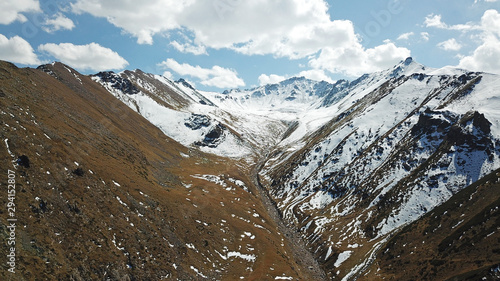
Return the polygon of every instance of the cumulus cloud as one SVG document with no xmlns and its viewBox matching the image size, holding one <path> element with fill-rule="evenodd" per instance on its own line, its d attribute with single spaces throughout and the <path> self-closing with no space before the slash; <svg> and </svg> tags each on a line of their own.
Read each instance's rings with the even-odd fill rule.
<svg viewBox="0 0 500 281">
<path fill-rule="evenodd" d="M 493 3 L 499 1 L 497 0 L 483 0 L 485 2 Z M 481 0 L 475 0 L 474 3 L 475 4 L 481 1 Z"/>
<path fill-rule="evenodd" d="M 423 41 L 428 41 L 430 36 L 428 32 L 421 32 L 420 34 Z"/>
<path fill-rule="evenodd" d="M 52 33 L 59 30 L 72 30 L 75 26 L 72 20 L 68 18 L 64 15 L 60 13 L 58 13 L 52 18 L 47 19 L 44 24 L 45 25 L 41 28 L 45 31 L 49 33 Z"/>
<path fill-rule="evenodd" d="M 459 63 L 459 67 L 474 71 L 479 71 L 495 73 L 500 74 L 500 40 L 494 36 L 490 36 L 470 55 L 462 58 Z"/>
<path fill-rule="evenodd" d="M 171 80 L 173 80 L 173 75 L 172 73 L 168 71 L 163 71 L 165 72 L 161 75 Z"/>
<path fill-rule="evenodd" d="M 273 74 L 268 75 L 264 74 L 262 74 L 258 77 L 259 85 L 274 84 L 275 84 L 287 79 L 287 77 L 279 75 Z"/>
<path fill-rule="evenodd" d="M 123 29 L 137 38 L 138 43 L 150 45 L 153 41 L 153 35 L 167 33 L 172 30 L 184 28 L 192 32 L 198 44 L 217 49 L 224 48 L 232 49 L 245 54 L 271 54 L 281 57 L 302 57 L 312 54 L 325 45 L 349 43 L 356 36 L 352 31 L 352 23 L 348 21 L 330 21 L 327 4 L 322 0 L 304 1 L 306 0 L 276 1 L 265 0 L 259 1 L 212 1 L 190 0 L 177 1 L 151 0 L 142 1 L 139 7 L 136 2 L 130 1 L 117 6 L 109 1 L 91 0 L 79 0 L 72 5 L 72 10 L 77 13 L 87 12 L 95 16 L 107 18 L 111 23 Z"/>
<path fill-rule="evenodd" d="M 102 46 L 96 43 L 92 43 L 85 45 L 75 45 L 71 43 L 65 43 L 57 44 L 49 43 L 38 46 L 38 50 L 46 53 L 52 56 L 56 59 L 74 68 L 81 70 L 86 70 L 101 71 L 115 69 L 123 69 L 129 63 L 117 53 L 110 49 Z"/>
<path fill-rule="evenodd" d="M 169 44 L 171 45 L 176 49 L 181 52 L 184 53 L 190 53 L 196 55 L 208 54 L 205 46 L 199 46 L 201 45 L 196 46 L 189 43 L 184 43 L 182 44 L 176 41 L 173 41 Z"/>
<path fill-rule="evenodd" d="M 452 30 L 458 30 L 464 32 L 472 32 L 476 35 L 474 37 L 479 38 L 480 44 L 470 55 L 464 56 L 459 61 L 458 67 L 474 71 L 482 71 L 496 73 L 500 73 L 500 13 L 496 10 L 491 9 L 484 12 L 482 17 L 480 23 L 470 23 L 454 25 L 449 25 L 441 21 L 441 16 L 427 16 L 425 24 L 428 26 Z M 460 49 L 461 45 L 453 39 L 452 39 L 439 43 L 438 47 L 449 50 L 456 50 Z"/>
<path fill-rule="evenodd" d="M 430 14 L 425 18 L 424 23 L 425 27 L 432 27 L 442 29 L 452 30 L 463 31 L 479 30 L 482 28 L 481 27 L 473 23 L 460 24 L 454 25 L 449 25 L 443 22 L 442 20 L 442 16 L 440 15 Z"/>
<path fill-rule="evenodd" d="M 407 32 L 409 33 L 404 33 L 400 35 L 397 39 L 398 40 L 407 40 L 412 36 L 414 35 L 414 32 Z"/>
<path fill-rule="evenodd" d="M 153 44 L 153 35 L 180 27 L 179 18 L 179 14 L 192 4 L 193 0 L 145 0 L 140 3 L 133 1 L 112 1 L 90 0 L 79 0 L 71 4 L 72 11 L 78 14 L 84 13 L 88 13 L 98 17 L 106 18 L 109 22 L 136 37 L 139 44 Z"/>
<path fill-rule="evenodd" d="M 40 62 L 31 45 L 24 39 L 18 36 L 8 38 L 1 34 L 0 35 L 0 59 L 8 61 L 15 63 L 30 65 L 35 65 L 40 63 Z"/>
<path fill-rule="evenodd" d="M 220 88 L 234 88 L 238 87 L 245 86 L 244 81 L 240 78 L 235 70 L 224 68 L 216 65 L 211 68 L 203 68 L 199 66 L 193 66 L 189 64 L 185 63 L 179 63 L 175 60 L 170 58 L 165 61 L 159 64 L 160 66 L 171 70 L 182 76 L 189 76 L 200 79 L 202 84 L 206 86 L 210 86 Z"/>
<path fill-rule="evenodd" d="M 446 28 L 447 28 L 447 25 L 441 21 L 442 16 L 440 15 L 429 14 L 425 19 L 424 24 L 427 27 Z"/>
<path fill-rule="evenodd" d="M 314 64 L 322 67 L 316 69 L 340 69 L 347 73 L 360 73 L 358 64 L 336 65 L 326 67 L 326 63 L 342 62 L 325 55 L 340 50 L 344 58 L 351 58 L 355 54 L 368 59 L 371 55 L 361 45 L 360 36 L 355 33 L 353 23 L 347 20 L 332 20 L 328 11 L 328 3 L 324 0 L 301 0 L 279 1 L 268 0 L 252 1 L 146 0 L 141 2 L 127 1 L 117 5 L 112 1 L 90 0 L 78 0 L 70 6 L 75 13 L 89 13 L 97 17 L 106 18 L 109 22 L 135 37 L 139 44 L 152 44 L 155 35 L 166 35 L 179 31 L 190 34 L 187 39 L 172 41 L 172 46 L 183 53 L 204 54 L 208 48 L 217 49 L 229 49 L 242 54 L 251 55 L 269 55 L 293 59 L 310 58 L 314 59 Z M 379 62 L 371 64 L 363 58 L 364 65 L 368 67 L 367 71 L 375 69 L 384 64 Z M 409 53 L 407 49 L 395 48 L 396 54 Z M 375 52 L 387 48 L 388 44 L 382 44 Z M 396 62 L 391 54 L 387 61 Z M 354 66 L 356 70 L 351 70 L 348 66 Z M 328 62 L 321 63 L 324 58 Z M 322 56 L 317 56 L 321 52 Z"/>
<path fill-rule="evenodd" d="M 451 39 L 438 43 L 437 46 L 442 49 L 448 51 L 459 51 L 462 47 L 462 45 L 461 44 L 457 42 L 455 38 L 451 38 Z"/>
<path fill-rule="evenodd" d="M 363 48 L 359 42 L 354 45 L 349 47 L 335 48 L 328 47 L 323 49 L 318 57 L 310 61 L 310 65 L 314 68 L 327 70 L 333 73 L 343 73 L 349 76 L 358 76 L 362 74 L 372 72 L 391 67 L 400 61 L 412 55 L 408 48 L 398 47 L 393 42 L 387 42 L 382 45 L 377 46 L 373 48 L 367 49 Z"/>
<path fill-rule="evenodd" d="M 2 0 L 4 1 L 0 1 L 0 24 L 9 24 L 15 21 L 25 22 L 28 19 L 21 13 L 32 12 L 41 12 L 40 6 L 38 0 L 24 0 L 8 1 Z"/>
<path fill-rule="evenodd" d="M 500 13 L 496 10 L 486 10 L 481 19 L 481 29 L 485 32 L 487 37 L 491 35 L 500 37 Z"/>
<path fill-rule="evenodd" d="M 309 70 L 301 71 L 297 76 L 302 76 L 309 79 L 319 81 L 326 81 L 330 83 L 334 83 L 335 81 L 328 76 L 323 69 L 311 69 Z"/>
</svg>

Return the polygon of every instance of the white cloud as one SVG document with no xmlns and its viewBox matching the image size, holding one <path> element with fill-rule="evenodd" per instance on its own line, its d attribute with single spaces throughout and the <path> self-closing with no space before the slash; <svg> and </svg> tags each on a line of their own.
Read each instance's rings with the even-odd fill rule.
<svg viewBox="0 0 500 281">
<path fill-rule="evenodd" d="M 65 43 L 57 44 L 49 43 L 38 46 L 38 50 L 45 52 L 62 62 L 74 68 L 81 70 L 86 70 L 101 71 L 115 69 L 123 69 L 129 63 L 117 53 L 110 49 L 102 46 L 96 43 L 92 43 L 85 45 L 75 45 L 71 43 Z"/>
<path fill-rule="evenodd" d="M 245 54 L 272 54 L 279 57 L 289 57 L 296 58 L 310 55 L 318 51 L 321 47 L 332 44 L 337 45 L 347 44 L 355 38 L 351 21 L 330 21 L 327 4 L 322 0 L 314 0 L 310 1 L 302 0 L 280 1 L 262 0 L 257 2 L 253 1 L 217 1 L 185 0 L 181 1 L 149 0 L 144 1 L 138 6 L 136 2 L 131 1 L 116 5 L 110 1 L 90 0 L 79 0 L 71 6 L 75 13 L 87 12 L 95 16 L 107 18 L 110 22 L 138 38 L 138 43 L 153 44 L 153 35 L 167 33 L 173 30 L 184 28 L 192 32 L 195 39 L 196 44 L 217 49 L 224 48 L 232 49 Z"/>
<path fill-rule="evenodd" d="M 429 41 L 429 38 L 430 36 L 428 32 L 422 32 L 420 33 L 422 40 L 424 40 L 425 42 Z"/>
<path fill-rule="evenodd" d="M 137 38 L 139 44 L 152 44 L 154 35 L 166 35 L 179 31 L 190 34 L 184 41 L 173 41 L 171 45 L 179 51 L 200 54 L 206 52 L 207 48 L 218 49 L 229 49 L 245 55 L 270 55 L 292 59 L 307 58 L 315 60 L 310 65 L 321 65 L 321 69 L 340 69 L 347 73 L 360 73 L 358 64 L 332 65 L 326 67 L 326 63 L 319 63 L 331 51 L 340 51 L 346 57 L 352 58 L 349 54 L 356 54 L 366 58 L 370 56 L 361 45 L 360 36 L 354 32 L 353 22 L 346 20 L 332 20 L 328 11 L 328 3 L 324 0 L 294 0 L 282 1 L 268 0 L 250 1 L 232 0 L 228 1 L 178 0 L 143 0 L 139 5 L 133 1 L 121 2 L 119 6 L 113 1 L 89 0 L 78 0 L 70 6 L 75 13 L 89 13 L 95 16 L 105 18 L 111 23 Z M 371 64 L 363 59 L 369 70 L 378 70 L 379 63 Z M 408 54 L 407 50 L 395 48 L 397 54 L 403 52 Z M 393 54 L 384 60 L 393 62 Z M 389 45 L 385 43 L 376 50 L 385 48 Z M 327 58 L 329 63 L 338 62 Z M 317 57 L 320 52 L 324 55 Z M 351 65 L 356 69 L 349 69 Z"/>
<path fill-rule="evenodd" d="M 287 79 L 287 77 L 274 74 L 269 75 L 263 74 L 262 74 L 258 77 L 259 85 L 274 84 L 275 84 Z"/>
<path fill-rule="evenodd" d="M 169 69 L 173 71 L 182 76 L 189 76 L 200 79 L 202 84 L 206 86 L 211 86 L 219 88 L 233 88 L 238 87 L 245 86 L 244 81 L 240 78 L 238 76 L 237 72 L 231 69 L 224 68 L 216 65 L 211 68 L 203 68 L 199 66 L 193 66 L 189 64 L 185 63 L 181 64 L 170 58 L 164 61 L 158 65 Z"/>
<path fill-rule="evenodd" d="M 400 61 L 412 55 L 409 49 L 398 47 L 393 42 L 386 42 L 385 44 L 369 49 L 365 49 L 358 43 L 350 47 L 338 48 L 323 48 L 320 54 L 317 58 L 311 60 L 310 65 L 314 68 L 327 70 L 333 73 L 343 73 L 349 76 L 358 76 L 362 74 L 372 72 L 391 67 Z"/>
<path fill-rule="evenodd" d="M 72 20 L 60 13 L 58 13 L 52 18 L 46 20 L 44 24 L 45 26 L 41 28 L 48 33 L 52 33 L 59 30 L 72 30 L 75 26 Z"/>
<path fill-rule="evenodd" d="M 438 43 L 437 46 L 442 49 L 448 51 L 459 51 L 462 47 L 462 45 L 461 44 L 457 42 L 455 38 L 451 38 L 451 39 Z"/>
<path fill-rule="evenodd" d="M 161 75 L 171 80 L 173 79 L 173 75 L 172 73 L 168 71 L 163 71 L 165 72 Z"/>
<path fill-rule="evenodd" d="M 18 21 L 23 22 L 27 21 L 26 17 L 21 13 L 30 12 L 41 12 L 40 6 L 38 0 L 2 0 L 0 3 L 0 24 L 9 24 L 17 20 Z"/>
<path fill-rule="evenodd" d="M 424 23 L 425 27 L 432 27 L 442 29 L 452 30 L 463 31 L 479 30 L 482 28 L 481 27 L 473 23 L 460 24 L 454 25 L 449 25 L 443 22 L 442 20 L 442 16 L 438 15 L 430 14 L 425 18 Z"/>
<path fill-rule="evenodd" d="M 313 69 L 309 70 L 302 71 L 297 75 L 295 76 L 303 76 L 306 78 L 317 81 L 326 81 L 330 83 L 334 83 L 335 81 L 325 74 L 324 70 L 320 69 Z"/>
<path fill-rule="evenodd" d="M 172 41 L 170 44 L 176 49 L 181 52 L 184 53 L 190 53 L 196 55 L 208 54 L 206 50 L 205 46 L 199 46 L 201 45 L 196 46 L 189 43 L 186 43 L 182 44 L 176 41 Z"/>
<path fill-rule="evenodd" d="M 462 32 L 479 31 L 484 31 L 493 33 L 500 36 L 500 14 L 497 10 L 491 9 L 485 11 L 481 19 L 481 23 L 476 23 L 470 22 L 463 24 L 449 25 L 441 21 L 441 15 L 435 15 L 431 14 L 426 17 L 424 23 L 426 27 L 433 27 L 442 29 L 462 31 Z"/>
<path fill-rule="evenodd" d="M 10 39 L 1 34 L 0 35 L 0 59 L 8 61 L 15 63 L 30 65 L 35 65 L 40 63 L 40 62 L 31 45 L 24 39 L 18 36 L 11 37 Z"/>
<path fill-rule="evenodd" d="M 500 38 L 500 14 L 498 11 L 494 10 L 486 10 L 481 19 L 481 29 L 487 33 L 488 35 L 491 34 L 495 36 L 499 36 Z"/>
<path fill-rule="evenodd" d="M 462 58 L 459 63 L 459 67 L 474 71 L 479 71 L 495 73 L 500 74 L 500 40 L 493 36 L 491 36 L 484 40 L 484 43 L 475 50 L 472 55 Z"/>
<path fill-rule="evenodd" d="M 480 39 L 480 44 L 470 55 L 462 56 L 459 62 L 458 67 L 474 71 L 480 71 L 496 73 L 500 74 L 500 14 L 497 10 L 491 9 L 485 11 L 481 19 L 480 23 L 474 23 L 470 22 L 465 24 L 449 25 L 441 21 L 441 15 L 429 15 L 425 20 L 424 24 L 429 27 L 435 27 L 443 29 L 460 31 L 464 33 L 473 33 L 472 37 Z M 462 47 L 454 38 L 440 43 L 437 46 L 446 50 L 458 50 Z M 494 1 L 486 1 L 489 2 L 496 2 Z"/>
<path fill-rule="evenodd" d="M 452 30 L 458 30 L 462 32 L 476 32 L 474 36 L 481 41 L 480 45 L 468 56 L 462 56 L 459 62 L 458 67 L 474 71 L 480 71 L 496 73 L 500 73 L 500 13 L 496 10 L 491 9 L 484 12 L 480 23 L 470 23 L 454 25 L 451 26 L 441 21 L 441 17 L 434 16 L 426 18 L 426 24 L 430 24 L 430 26 Z M 455 39 L 451 39 L 440 43 L 439 42 L 438 47 L 448 50 L 458 50 L 462 47 Z"/>
<path fill-rule="evenodd" d="M 412 36 L 414 35 L 414 32 L 406 32 L 408 33 L 404 33 L 400 35 L 397 39 L 398 40 L 407 40 Z"/>
<path fill-rule="evenodd" d="M 424 23 L 426 27 L 446 28 L 448 26 L 441 21 L 442 16 L 440 15 L 429 14 L 425 19 Z"/>
<path fill-rule="evenodd" d="M 190 6 L 194 1 L 190 0 L 144 0 L 139 3 L 135 1 L 112 1 L 90 0 L 79 0 L 71 4 L 73 12 L 78 14 L 86 12 L 98 17 L 106 18 L 109 22 L 136 37 L 139 44 L 153 44 L 153 35 L 180 27 L 179 18 L 179 14 L 185 10 L 186 6 Z"/>
</svg>

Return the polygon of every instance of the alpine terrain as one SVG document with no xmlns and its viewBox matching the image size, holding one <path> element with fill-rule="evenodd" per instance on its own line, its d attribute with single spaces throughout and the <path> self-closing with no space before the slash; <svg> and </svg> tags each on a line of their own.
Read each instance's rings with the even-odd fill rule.
<svg viewBox="0 0 500 281">
<path fill-rule="evenodd" d="M 1 237 L 6 241 L 13 240 L 15 244 L 2 243 L 1 251 L 6 254 L 15 245 L 14 263 L 2 262 L 1 280 L 500 280 L 500 76 L 448 67 L 434 70 L 408 58 L 390 69 L 364 75 L 353 81 L 319 82 L 300 77 L 250 89 L 231 89 L 220 93 L 199 91 L 183 79 L 177 81 L 138 70 L 84 75 L 59 62 L 22 70 L 7 62 L 0 62 L 0 113 L 2 205 L 16 209 L 0 208 Z M 11 177 L 15 179 L 15 192 L 7 194 Z"/>
</svg>

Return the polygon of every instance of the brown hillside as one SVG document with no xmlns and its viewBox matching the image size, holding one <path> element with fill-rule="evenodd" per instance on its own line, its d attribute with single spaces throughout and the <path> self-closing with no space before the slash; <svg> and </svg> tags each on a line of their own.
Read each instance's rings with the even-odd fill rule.
<svg viewBox="0 0 500 281">
<path fill-rule="evenodd" d="M 290 254 L 289 246 L 261 202 L 249 176 L 250 172 L 239 163 L 188 149 L 169 138 L 139 115 L 120 102 L 89 78 L 61 64 L 53 65 L 48 74 L 42 70 L 20 69 L 6 62 L 0 62 L 0 133 L 1 139 L 0 160 L 1 205 L 6 206 L 8 201 L 7 194 L 8 170 L 15 171 L 16 265 L 14 274 L 8 272 L 6 262 L 2 262 L 0 280 L 159 280 L 164 279 L 197 280 L 201 279 L 234 280 L 273 280 L 277 276 L 284 276 L 299 280 L 311 280 L 307 269 L 302 268 Z M 9 237 L 7 207 L 2 207 L 0 211 L 0 234 L 4 240 Z M 8 253 L 8 245 L 2 242 L 1 253 Z M 14 163 L 22 156 L 23 162 Z"/>
</svg>

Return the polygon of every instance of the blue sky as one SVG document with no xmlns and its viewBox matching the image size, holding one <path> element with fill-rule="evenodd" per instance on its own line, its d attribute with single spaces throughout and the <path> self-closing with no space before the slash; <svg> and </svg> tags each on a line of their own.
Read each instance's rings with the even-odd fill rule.
<svg viewBox="0 0 500 281">
<path fill-rule="evenodd" d="M 173 79 L 185 78 L 201 90 L 221 91 L 228 88 L 246 88 L 279 81 L 292 76 L 303 76 L 318 80 L 354 79 L 362 74 L 388 68 L 408 56 L 427 66 L 438 68 L 450 65 L 477 71 L 500 73 L 500 0 L 385 0 L 381 1 L 267 0 L 251 1 L 235 0 L 27 0 L 3 0 L 0 4 L 0 59 L 13 62 L 20 66 L 34 66 L 55 61 L 61 61 L 86 74 L 107 70 L 140 69 L 146 72 L 165 75 Z"/>
</svg>

